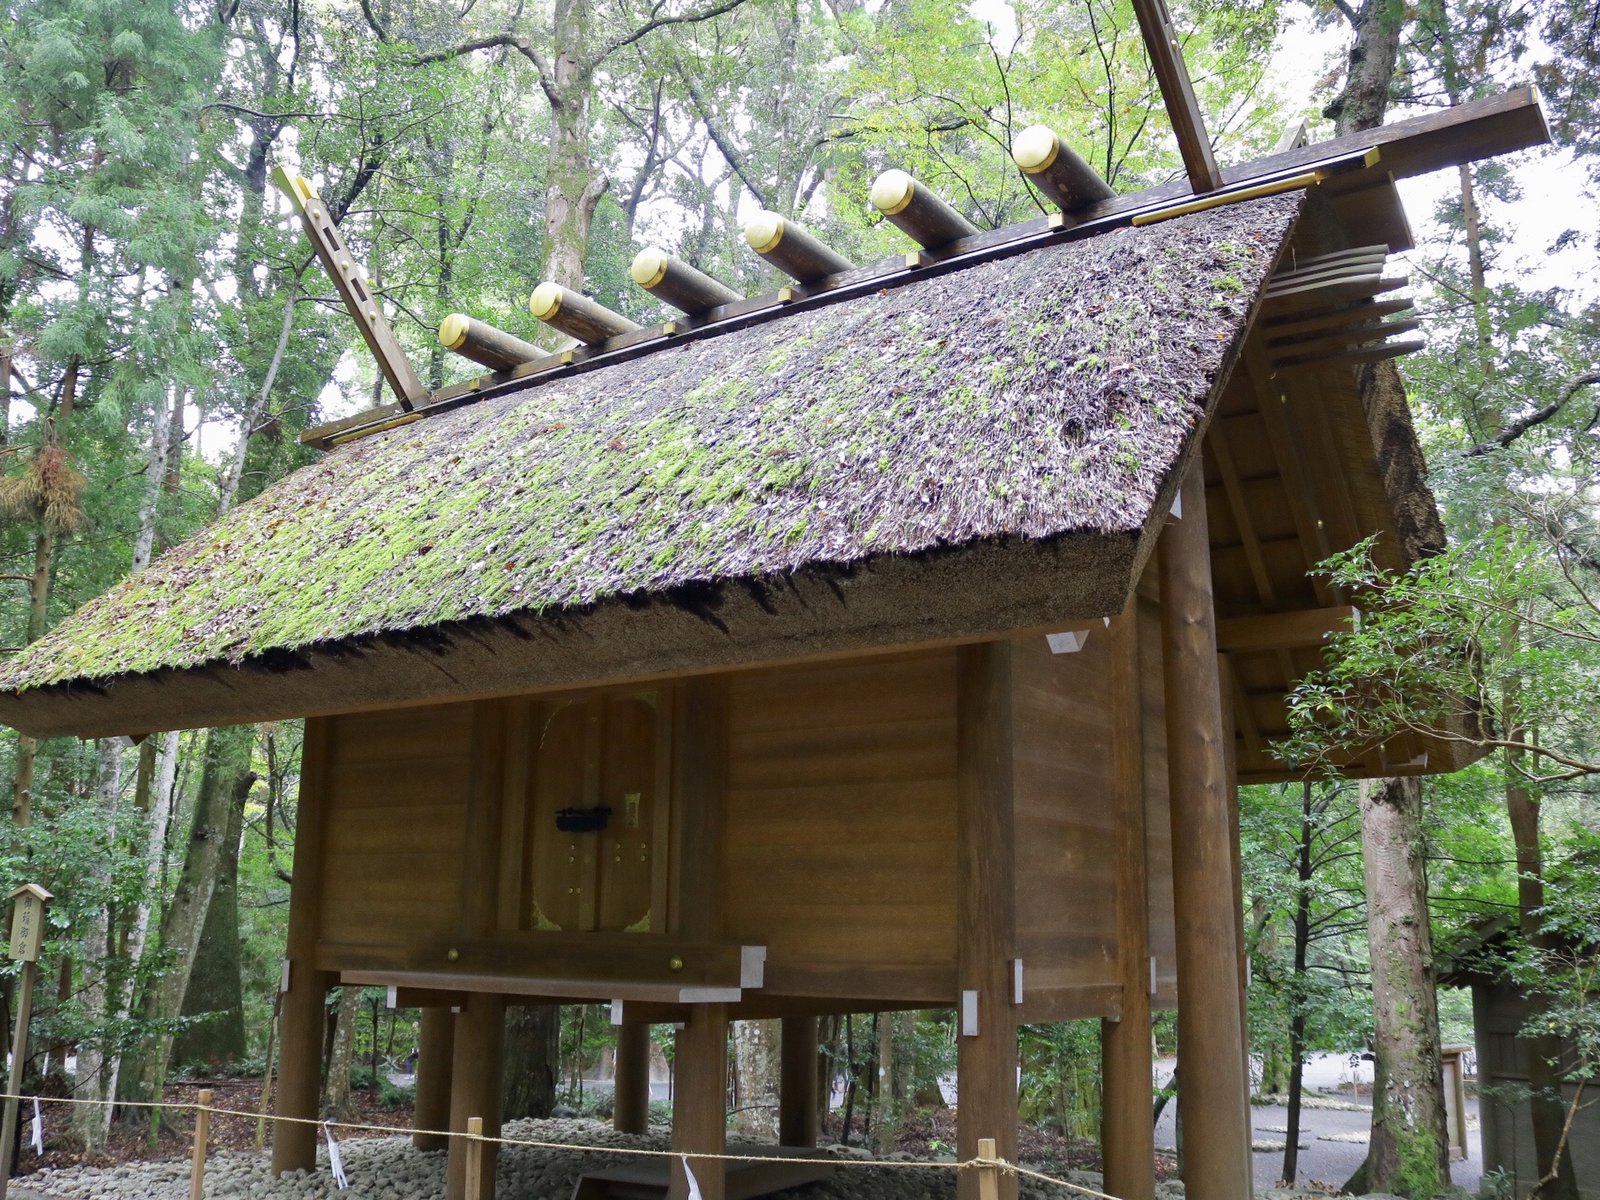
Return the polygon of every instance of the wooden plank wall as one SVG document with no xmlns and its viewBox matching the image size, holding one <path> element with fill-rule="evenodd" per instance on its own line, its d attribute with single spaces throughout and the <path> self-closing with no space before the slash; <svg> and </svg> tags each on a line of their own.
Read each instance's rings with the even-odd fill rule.
<svg viewBox="0 0 1600 1200">
<path fill-rule="evenodd" d="M 726 682 L 729 721 L 719 906 L 725 940 L 767 946 L 769 967 L 784 964 L 955 965 L 955 653 L 939 652 L 735 675 Z"/>
<path fill-rule="evenodd" d="M 1111 730 L 1109 635 L 1097 620 L 1079 652 L 1054 654 L 1043 635 L 1013 641 L 1017 951 L 1024 962 L 1025 995 L 1040 990 L 1118 986 L 1116 922 L 1117 864 Z M 1106 997 L 1086 998 L 1082 1010 L 1058 1009 L 1060 1015 L 1101 1016 Z"/>
<path fill-rule="evenodd" d="M 455 933 L 462 919 L 461 900 L 473 706 L 467 703 L 331 717 L 325 860 L 320 889 L 322 919 L 320 937 L 325 945 L 388 950 Z"/>
</svg>

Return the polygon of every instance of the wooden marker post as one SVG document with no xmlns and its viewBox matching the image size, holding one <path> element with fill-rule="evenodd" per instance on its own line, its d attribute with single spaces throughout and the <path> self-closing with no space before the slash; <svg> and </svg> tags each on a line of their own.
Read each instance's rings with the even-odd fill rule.
<svg viewBox="0 0 1600 1200">
<path fill-rule="evenodd" d="M 41 886 L 29 883 L 15 889 L 9 896 L 14 904 L 10 956 L 23 964 L 19 983 L 17 1020 L 12 1049 L 12 1060 L 3 1120 L 0 1124 L 0 1200 L 4 1200 L 13 1164 L 13 1149 L 15 1145 L 22 1074 L 27 1055 L 27 1038 L 46 914 L 52 894 Z"/>
<path fill-rule="evenodd" d="M 279 166 L 274 169 L 273 180 L 290 200 L 317 255 L 335 285 L 384 376 L 403 409 L 410 411 L 428 395 L 401 347 L 363 273 L 344 244 L 326 204 L 321 200 L 310 181 Z"/>
<path fill-rule="evenodd" d="M 976 234 L 978 230 L 962 215 L 942 199 L 917 183 L 912 176 L 903 170 L 892 169 L 879 175 L 870 189 L 870 201 L 889 221 L 925 248 L 935 249 L 958 239 Z"/>
<path fill-rule="evenodd" d="M 535 317 L 561 332 L 589 345 L 599 344 L 614 336 L 636 331 L 640 328 L 636 323 L 589 298 L 551 281 L 545 281 L 536 288 L 530 299 L 529 309 Z"/>
<path fill-rule="evenodd" d="M 1000 1170 L 996 1165 L 985 1164 L 978 1167 L 978 1186 L 979 1200 L 999 1200 Z M 978 1140 L 978 1157 L 991 1160 L 998 1158 L 996 1140 L 988 1137 Z"/>
<path fill-rule="evenodd" d="M 194 1129 L 191 1163 L 190 1200 L 202 1200 L 209 1133 L 210 1115 L 213 1093 L 210 1089 L 201 1089 L 198 1094 L 198 1107 Z"/>
<path fill-rule="evenodd" d="M 470 1117 L 467 1121 L 465 1152 L 466 1169 L 465 1192 L 466 1200 L 481 1200 L 482 1192 L 482 1167 L 483 1145 L 482 1139 L 484 1124 L 482 1117 Z"/>
<path fill-rule="evenodd" d="M 852 264 L 799 225 L 775 213 L 763 210 L 744 226 L 747 244 L 768 263 L 801 283 L 814 283 L 834 274 L 850 270 Z"/>
</svg>

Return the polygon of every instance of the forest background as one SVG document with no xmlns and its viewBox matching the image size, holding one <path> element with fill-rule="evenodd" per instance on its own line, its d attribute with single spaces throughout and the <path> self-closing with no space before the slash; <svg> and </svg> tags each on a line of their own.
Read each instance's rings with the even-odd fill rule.
<svg viewBox="0 0 1600 1200">
<path fill-rule="evenodd" d="M 904 167 L 987 229 L 1040 211 L 1008 159 L 1011 137 L 1037 120 L 1052 124 L 1122 192 L 1177 178 L 1180 166 L 1128 0 L 641 0 L 431 3 L 424 0 L 14 0 L 0 13 L 0 649 L 12 653 L 107 587 L 309 459 L 299 430 L 384 399 L 371 363 L 267 176 L 280 161 L 314 178 L 430 387 L 469 373 L 432 336 L 442 316 L 459 309 L 538 341 L 526 297 L 550 277 L 642 321 L 660 315 L 626 274 L 635 249 L 655 243 L 748 293 L 776 282 L 742 244 L 741 221 L 759 206 L 799 218 L 858 263 L 904 248 L 865 201 L 878 170 Z M 1331 568 L 1388 596 L 1300 693 L 1298 758 L 1311 772 L 1330 743 L 1382 737 L 1398 725 L 1447 728 L 1454 696 L 1481 698 L 1494 714 L 1477 767 L 1411 789 L 1434 943 L 1449 947 L 1495 916 L 1518 936 L 1542 1037 L 1568 1054 L 1550 1070 L 1584 1078 L 1600 1059 L 1593 981 L 1600 877 L 1600 540 L 1596 526 L 1600 133 L 1600 9 L 1593 0 L 1200 1 L 1172 6 L 1221 161 L 1267 152 L 1297 120 L 1318 137 L 1531 81 L 1542 85 L 1558 144 L 1551 150 L 1467 168 L 1426 193 L 1411 268 L 1429 348 L 1402 366 L 1452 539 L 1447 551 L 1406 577 L 1379 580 L 1358 552 Z M 149 1099 L 180 1069 L 261 1071 L 270 1045 L 293 856 L 300 726 L 282 723 L 83 743 L 0 734 L 0 777 L 13 781 L 12 819 L 0 840 L 0 885 L 36 880 L 55 892 L 34 1068 L 58 1073 L 45 1084 L 93 1099 Z M 1268 1088 L 1290 1088 L 1304 1053 L 1365 1049 L 1374 1025 L 1361 831 L 1378 791 L 1314 780 L 1244 792 L 1253 1046 Z M 886 1140 L 953 1056 L 947 1020 L 835 1021 L 823 1040 Z M 1071 1025 L 1025 1031 L 1025 1116 L 1091 1138 L 1099 1112 L 1095 1030 Z M 609 1026 L 575 1007 L 559 1020 L 533 1009 L 511 1041 L 520 1068 L 507 1116 L 544 1112 L 593 1065 Z M 330 998 L 329 1111 L 349 1111 L 353 1068 L 365 1063 L 371 1087 L 414 1043 L 413 1014 L 384 1014 L 379 993 L 350 988 Z M 776 1053 L 772 1035 L 755 1023 L 737 1035 L 738 1079 L 752 1113 Z M 106 1143 L 111 1109 L 79 1107 L 73 1131 L 91 1149 Z M 1444 992 L 1445 1040 L 1471 1040 L 1464 994 Z M 1482 654 L 1419 653 L 1473 638 Z M 77 1077 L 59 1075 L 66 1046 L 77 1048 Z M 1553 179 L 1577 201 L 1550 204 Z"/>
</svg>

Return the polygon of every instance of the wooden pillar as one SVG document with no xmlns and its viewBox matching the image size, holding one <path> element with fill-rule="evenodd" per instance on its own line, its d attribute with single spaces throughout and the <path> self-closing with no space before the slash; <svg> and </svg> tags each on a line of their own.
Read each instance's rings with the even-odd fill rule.
<svg viewBox="0 0 1600 1200">
<path fill-rule="evenodd" d="M 689 1005 L 687 1018 L 675 1041 L 672 1146 L 674 1151 L 718 1155 L 726 1151 L 726 1126 L 728 1009 L 725 1004 Z M 691 1158 L 690 1163 L 703 1200 L 724 1200 L 726 1172 L 723 1161 Z M 688 1193 L 682 1159 L 673 1159 L 669 1200 L 686 1200 Z"/>
<path fill-rule="evenodd" d="M 487 993 L 468 993 L 456 1018 L 450 1094 L 450 1131 L 465 1133 L 469 1118 L 482 1117 L 484 1136 L 497 1137 L 501 1128 L 502 1080 L 502 1057 L 505 1017 L 505 997 Z M 466 1200 L 468 1164 L 466 1139 L 454 1136 L 449 1147 L 446 1200 Z M 485 1143 L 478 1158 L 478 1198 L 493 1200 L 497 1144 Z"/>
<path fill-rule="evenodd" d="M 1226 654 L 1219 654 L 1219 689 L 1222 705 L 1225 758 L 1225 783 L 1229 814 L 1229 841 L 1233 872 L 1233 911 L 1236 934 L 1238 991 L 1246 1102 L 1248 1107 L 1251 1098 L 1248 1002 L 1249 967 L 1245 934 L 1242 868 L 1241 820 L 1237 767 L 1237 723 L 1233 698 L 1236 693 L 1231 662 Z"/>
<path fill-rule="evenodd" d="M 819 1082 L 817 1020 L 812 1016 L 783 1017 L 781 1025 L 779 1121 L 778 1141 L 781 1146 L 815 1147 L 819 1139 Z"/>
<path fill-rule="evenodd" d="M 1171 820 L 1178 1000 L 1178 1036 L 1182 1082 L 1178 1101 L 1184 1130 L 1186 1196 L 1191 1200 L 1248 1200 L 1252 1193 L 1251 1144 L 1238 990 L 1238 965 L 1227 771 L 1203 476 L 1198 454 L 1190 464 L 1181 489 L 1181 517 L 1165 528 L 1158 547 Z"/>
<path fill-rule="evenodd" d="M 454 1051 L 454 1014 L 449 1007 L 429 1007 L 421 1010 L 415 1090 L 414 1126 L 418 1131 L 441 1131 L 449 1128 L 451 1087 Z M 442 1134 L 418 1132 L 413 1135 L 414 1148 L 425 1151 L 447 1150 L 450 1139 Z"/>
<path fill-rule="evenodd" d="M 1117 893 L 1117 941 L 1121 996 L 1121 1020 L 1102 1020 L 1102 1149 L 1105 1191 L 1124 1200 L 1152 1200 L 1155 1195 L 1150 977 L 1144 781 L 1137 595 L 1111 626 L 1110 692 L 1112 739 L 1113 804 L 1116 817 Z"/>
<path fill-rule="evenodd" d="M 964 1161 L 978 1155 L 980 1139 L 994 1139 L 998 1156 L 1015 1163 L 1017 1140 L 1017 1010 L 1013 1004 L 1013 961 L 1015 957 L 1014 840 L 1011 644 L 992 642 L 963 647 L 958 651 L 957 814 L 958 1157 Z M 963 1171 L 958 1175 L 958 1200 L 979 1200 L 981 1181 L 977 1172 Z M 1015 1200 L 1018 1185 L 1014 1174 L 1000 1177 L 998 1200 Z"/>
<path fill-rule="evenodd" d="M 281 1012 L 279 1072 L 274 1112 L 280 1117 L 314 1120 L 319 1116 L 322 1055 L 326 1017 L 324 1000 L 332 977 L 313 966 L 319 923 L 318 903 L 328 791 L 329 727 L 327 719 L 307 719 L 303 743 L 299 813 L 295 842 L 295 874 L 291 889 L 289 925 L 286 941 L 285 988 Z M 294 1170 L 316 1169 L 317 1126 L 283 1121 L 274 1124 L 270 1172 L 275 1176 Z"/>
<path fill-rule="evenodd" d="M 647 1133 L 650 1095 L 650 1057 L 651 1041 L 649 1024 L 641 1022 L 627 1022 L 618 1027 L 615 1058 L 613 1125 L 618 1132 L 641 1134 Z"/>
</svg>

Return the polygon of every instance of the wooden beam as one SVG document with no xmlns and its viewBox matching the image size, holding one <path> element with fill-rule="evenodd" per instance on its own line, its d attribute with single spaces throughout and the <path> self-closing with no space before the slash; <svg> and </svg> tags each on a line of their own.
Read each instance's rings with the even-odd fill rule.
<svg viewBox="0 0 1600 1200">
<path fill-rule="evenodd" d="M 1178 1099 L 1185 1132 L 1185 1185 L 1190 1200 L 1240 1200 L 1252 1191 L 1251 1130 L 1246 1094 L 1248 1080 L 1237 992 L 1237 935 L 1233 912 L 1233 860 L 1225 763 L 1232 732 L 1223 729 L 1203 479 L 1198 460 L 1192 463 L 1181 488 L 1183 518 L 1167 525 L 1158 544 L 1172 847 L 1180 1064 L 1190 1064 Z"/>
<path fill-rule="evenodd" d="M 422 1151 L 447 1150 L 450 1139 L 445 1134 L 429 1132 L 449 1129 L 451 1084 L 453 1072 L 455 1014 L 448 1008 L 424 1008 L 421 1014 L 415 1089 L 413 1146 Z"/>
<path fill-rule="evenodd" d="M 1217 637 L 1219 649 L 1223 651 L 1264 651 L 1322 645 L 1334 633 L 1350 631 L 1356 612 L 1353 606 L 1339 605 L 1321 608 L 1217 619 Z"/>
<path fill-rule="evenodd" d="M 781 1022 L 778 1143 L 783 1146 L 812 1147 L 817 1146 L 820 1129 L 817 1019 L 813 1016 L 784 1017 Z"/>
<path fill-rule="evenodd" d="M 1412 310 L 1415 302 L 1408 297 L 1385 301 L 1366 301 L 1292 316 L 1263 319 L 1259 326 L 1262 333 L 1274 342 L 1292 336 L 1315 333 L 1351 325 L 1371 322 Z"/>
<path fill-rule="evenodd" d="M 1102 1088 L 1102 1141 L 1105 1191 L 1124 1200 L 1154 1200 L 1154 1128 L 1151 1119 L 1153 1062 L 1150 1030 L 1151 1014 L 1141 680 L 1136 597 L 1111 625 L 1110 699 L 1112 730 L 1112 802 L 1115 812 L 1116 848 L 1116 938 L 1121 1019 L 1101 1021 Z"/>
<path fill-rule="evenodd" d="M 626 1022 L 617 1028 L 615 1060 L 613 1125 L 619 1133 L 647 1134 L 650 1096 L 651 1026 L 643 1022 Z"/>
<path fill-rule="evenodd" d="M 958 1158 L 966 1160 L 978 1155 L 980 1139 L 994 1138 L 1000 1156 L 1015 1163 L 1017 1144 L 1017 1010 L 1013 1005 L 1013 961 L 1016 957 L 1014 876 L 1015 845 L 1011 642 L 988 642 L 962 648 L 957 655 L 957 819 L 958 1087 L 961 1099 L 957 1118 Z M 979 1178 L 966 1170 L 958 1174 L 957 1200 L 979 1200 Z M 999 1183 L 1002 1200 L 1017 1200 L 1017 1177 L 1008 1174 Z"/>
<path fill-rule="evenodd" d="M 726 1112 L 728 1009 L 721 1005 L 706 1005 L 693 1010 L 677 1034 L 674 1057 L 675 1071 L 673 1102 L 672 1150 L 681 1153 L 721 1155 L 726 1152 Z M 690 1159 L 702 1200 L 725 1200 L 726 1164 L 714 1159 Z M 669 1200 L 688 1200 L 688 1187 L 682 1159 L 673 1159 Z"/>
<path fill-rule="evenodd" d="M 466 997 L 466 1002 L 456 1019 L 451 1088 L 450 1131 L 465 1134 L 469 1118 L 482 1118 L 484 1136 L 498 1138 L 501 1126 L 503 1047 L 505 1019 L 504 997 L 476 992 Z M 474 1164 L 477 1170 L 476 1190 L 469 1191 L 467 1141 L 460 1137 L 452 1137 L 448 1155 L 446 1200 L 494 1200 L 498 1143 L 488 1142 L 481 1145 Z"/>
<path fill-rule="evenodd" d="M 1205 124 L 1183 57 L 1182 50 L 1164 0 L 1134 0 L 1134 9 L 1178 144 L 1192 190 L 1197 194 L 1215 191 L 1223 184 L 1223 178 L 1214 157 Z"/>
<path fill-rule="evenodd" d="M 429 395 L 397 340 L 360 267 L 345 246 L 328 208 L 307 179 L 289 174 L 281 165 L 274 170 L 272 178 L 289 199 L 317 256 L 327 272 L 402 409 L 409 411 Z"/>
<path fill-rule="evenodd" d="M 1284 413 L 1288 395 L 1272 382 L 1272 373 L 1257 339 L 1253 337 L 1246 342 L 1241 369 L 1253 390 L 1282 479 L 1304 564 L 1319 605 L 1330 606 L 1340 598 L 1324 577 L 1313 573 L 1316 565 L 1331 556 L 1332 547 L 1323 524 L 1311 510 L 1299 481 L 1308 478 L 1307 457 Z"/>
<path fill-rule="evenodd" d="M 1287 355 L 1269 360 L 1275 370 L 1284 370 L 1331 364 L 1349 365 L 1389 360 L 1426 349 L 1426 341 L 1415 339 L 1359 347 L 1343 350 L 1331 350 L 1315 353 Z"/>
<path fill-rule="evenodd" d="M 297 1122 L 317 1119 L 320 1109 L 322 1049 L 326 1025 L 325 997 L 332 978 L 314 965 L 329 794 L 331 732 L 328 719 L 309 719 L 305 725 L 295 849 L 296 874 L 291 890 L 280 1022 L 281 1049 L 274 1111 L 279 1117 L 292 1118 L 274 1125 L 271 1165 L 273 1177 L 295 1170 L 315 1170 L 318 1127 Z"/>
</svg>

